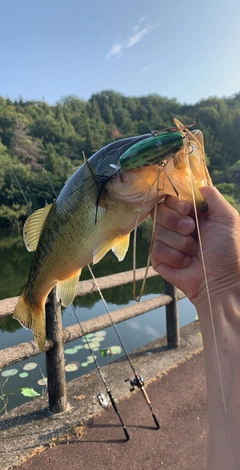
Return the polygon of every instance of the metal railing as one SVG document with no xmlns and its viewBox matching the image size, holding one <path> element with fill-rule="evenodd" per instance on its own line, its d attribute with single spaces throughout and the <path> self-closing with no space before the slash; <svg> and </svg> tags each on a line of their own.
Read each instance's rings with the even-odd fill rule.
<svg viewBox="0 0 240 470">
<path fill-rule="evenodd" d="M 87 334 L 92 333 L 112 325 L 111 318 L 106 314 L 81 322 L 82 328 L 80 329 L 78 323 L 62 329 L 62 321 L 61 308 L 56 299 L 55 290 L 50 293 L 46 307 L 46 329 L 47 339 L 45 347 L 46 357 L 46 365 L 48 384 L 49 407 L 52 412 L 57 413 L 64 411 L 67 405 L 66 384 L 66 379 L 64 367 L 64 344 L 81 337 Z M 180 335 L 178 313 L 178 300 L 184 297 L 184 294 L 172 285 L 164 281 L 164 293 L 158 296 L 115 311 L 111 312 L 111 316 L 115 324 L 122 322 L 163 306 L 166 306 L 166 319 L 167 343 L 169 348 L 177 348 L 180 343 Z M 35 341 L 32 341 L 0 350 L 0 369 L 37 355 L 42 354 Z M 117 274 L 98 278 L 98 284 L 101 290 L 111 288 L 132 282 L 132 271 L 128 271 Z M 13 313 L 18 297 L 0 300 L 0 318 L 11 315 Z M 82 296 L 96 292 L 97 288 L 93 280 L 79 282 L 77 289 L 76 296 Z M 136 280 L 140 280 L 144 278 L 145 268 L 141 268 L 136 271 Z M 147 278 L 159 275 L 150 267 Z"/>
</svg>

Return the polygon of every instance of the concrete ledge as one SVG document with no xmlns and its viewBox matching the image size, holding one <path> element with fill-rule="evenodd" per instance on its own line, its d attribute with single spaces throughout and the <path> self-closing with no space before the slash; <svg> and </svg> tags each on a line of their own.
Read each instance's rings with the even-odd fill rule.
<svg viewBox="0 0 240 470">
<path fill-rule="evenodd" d="M 10 470 L 13 465 L 17 465 L 39 448 L 48 445 L 52 439 L 68 431 L 75 426 L 85 422 L 91 417 L 102 411 L 96 398 L 99 392 L 105 392 L 103 383 L 96 369 L 91 373 L 74 380 L 67 384 L 68 408 L 65 412 L 58 415 L 51 414 L 48 409 L 47 397 L 40 397 L 7 413 L 0 418 L 0 470 Z M 194 322 L 181 329 L 181 345 L 179 349 L 167 349 L 165 337 L 148 344 L 130 354 L 136 371 L 142 375 L 146 384 L 152 379 L 168 372 L 193 354 L 202 349 L 202 343 L 199 322 Z M 124 358 L 102 368 L 107 383 L 113 394 L 114 398 L 119 399 L 127 395 L 132 396 L 129 391 L 129 383 L 123 382 L 127 378 L 133 379 L 129 364 Z"/>
</svg>

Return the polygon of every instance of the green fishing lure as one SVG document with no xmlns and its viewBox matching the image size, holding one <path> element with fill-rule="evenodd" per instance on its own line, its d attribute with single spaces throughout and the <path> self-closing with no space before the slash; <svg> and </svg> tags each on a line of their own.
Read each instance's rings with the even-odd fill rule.
<svg viewBox="0 0 240 470">
<path fill-rule="evenodd" d="M 179 150 L 183 147 L 184 143 L 184 136 L 179 132 L 163 132 L 158 135 L 153 134 L 153 136 L 140 141 L 133 145 L 129 148 L 120 156 L 119 160 L 121 169 L 125 170 L 126 169 L 140 168 L 141 167 L 152 165 L 159 163 L 163 160 L 168 159 L 174 157 Z"/>
</svg>

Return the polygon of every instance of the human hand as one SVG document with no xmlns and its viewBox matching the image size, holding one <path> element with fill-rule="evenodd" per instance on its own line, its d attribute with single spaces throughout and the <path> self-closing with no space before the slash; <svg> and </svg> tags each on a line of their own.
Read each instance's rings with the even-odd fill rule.
<svg viewBox="0 0 240 470">
<path fill-rule="evenodd" d="M 159 204 L 157 210 L 157 223 L 152 253 L 152 266 L 160 275 L 183 291 L 196 306 L 206 299 L 205 279 L 198 235 L 194 238 L 191 234 L 195 231 L 196 225 L 190 204 L 171 196 L 167 196 L 164 203 Z M 208 205 L 208 212 L 199 214 L 199 222 L 208 286 L 212 296 L 222 293 L 235 283 L 239 282 L 240 266 L 240 218 L 238 213 L 214 187 L 203 187 L 201 192 Z"/>
</svg>

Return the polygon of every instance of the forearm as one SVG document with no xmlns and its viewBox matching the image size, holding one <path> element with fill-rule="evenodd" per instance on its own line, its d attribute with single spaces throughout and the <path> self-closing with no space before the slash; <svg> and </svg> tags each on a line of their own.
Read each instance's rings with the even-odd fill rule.
<svg viewBox="0 0 240 470">
<path fill-rule="evenodd" d="M 221 292 L 211 299 L 213 314 L 213 325 L 207 299 L 200 305 L 197 308 L 199 315 L 203 339 L 205 360 L 205 364 L 208 395 L 209 417 L 209 447 L 208 470 L 240 470 L 240 282 L 232 288 Z"/>
</svg>

